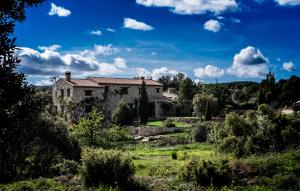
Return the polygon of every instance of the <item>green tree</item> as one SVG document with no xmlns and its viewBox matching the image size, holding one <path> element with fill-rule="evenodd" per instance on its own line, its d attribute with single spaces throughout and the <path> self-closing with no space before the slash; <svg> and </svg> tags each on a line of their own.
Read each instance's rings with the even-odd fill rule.
<svg viewBox="0 0 300 191">
<path fill-rule="evenodd" d="M 78 124 L 74 126 L 73 133 L 77 138 L 82 145 L 93 146 L 104 146 L 105 142 L 106 134 L 106 132 L 104 128 L 104 114 L 96 111 L 94 108 L 87 116 L 80 119 Z"/>
<path fill-rule="evenodd" d="M 200 94 L 196 94 L 193 99 L 193 108 L 194 112 L 193 113 L 194 115 L 199 117 L 203 117 L 207 120 L 208 120 L 217 113 L 218 109 L 218 99 L 213 96 L 214 95 Z"/>
<path fill-rule="evenodd" d="M 25 9 L 29 7 L 36 6 L 42 2 L 42 0 L 11 0 L 9 1 L 1 1 L 0 12 L 0 119 L 1 123 L 0 130 L 0 182 L 5 182 L 29 176 L 29 169 L 35 167 L 33 163 L 27 162 L 28 158 L 33 158 L 45 154 L 44 150 L 36 146 L 41 145 L 45 145 L 51 149 L 51 153 L 55 149 L 59 149 L 56 144 L 50 143 L 44 136 L 44 132 L 50 132 L 54 124 L 46 119 L 42 115 L 45 111 L 44 102 L 42 98 L 36 94 L 35 89 L 27 85 L 25 75 L 16 71 L 20 61 L 15 54 L 16 47 L 15 42 L 16 39 L 13 35 L 15 23 L 25 21 Z M 52 162 L 53 157 L 49 157 L 48 164 Z"/>
<path fill-rule="evenodd" d="M 191 101 L 193 98 L 197 90 L 197 88 L 194 82 L 189 78 L 184 78 L 186 79 L 182 80 L 179 86 L 178 101 L 181 103 L 183 103 L 187 101 Z"/>
<path fill-rule="evenodd" d="M 146 85 L 145 81 L 142 82 L 141 90 L 141 94 L 139 99 L 139 103 L 138 110 L 140 122 L 142 124 L 146 124 L 148 120 L 149 110 L 148 96 L 147 92 Z"/>
<path fill-rule="evenodd" d="M 114 111 L 112 115 L 112 120 L 114 124 L 121 126 L 128 125 L 132 124 L 134 118 L 132 110 L 130 109 L 126 103 L 122 102 L 120 102 Z"/>
</svg>

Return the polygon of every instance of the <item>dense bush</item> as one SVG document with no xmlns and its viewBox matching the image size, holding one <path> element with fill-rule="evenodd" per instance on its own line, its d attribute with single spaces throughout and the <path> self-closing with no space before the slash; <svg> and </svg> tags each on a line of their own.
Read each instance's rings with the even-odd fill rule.
<svg viewBox="0 0 300 191">
<path fill-rule="evenodd" d="M 38 178 L 40 179 L 31 180 L 16 182 L 6 185 L 0 185 L 0 190 L 3 191 L 37 191 L 41 190 L 46 191 L 65 191 L 66 189 L 65 187 L 52 179 Z"/>
<path fill-rule="evenodd" d="M 132 123 L 134 119 L 133 111 L 129 108 L 127 104 L 123 102 L 120 102 L 113 112 L 112 117 L 112 122 L 117 125 L 122 126 L 128 125 L 132 124 Z"/>
<path fill-rule="evenodd" d="M 234 153 L 237 156 L 249 155 L 256 153 L 276 152 L 290 148 L 297 148 L 300 143 L 300 129 L 298 128 L 300 125 L 300 121 L 299 114 L 294 114 L 289 116 L 279 113 L 274 112 L 268 105 L 260 105 L 257 112 L 247 112 L 246 116 L 240 116 L 234 113 L 230 113 L 225 117 L 224 125 L 220 128 L 218 128 L 217 139 L 218 146 L 221 151 Z"/>
<path fill-rule="evenodd" d="M 134 166 L 129 158 L 121 154 L 121 152 L 115 151 L 94 150 L 88 149 L 83 154 L 83 174 L 84 184 L 88 187 L 97 187 L 100 185 L 110 186 L 114 187 L 118 187 L 121 189 L 125 189 L 132 179 L 134 174 Z"/>
<path fill-rule="evenodd" d="M 104 147 L 106 146 L 106 142 L 107 134 L 105 130 L 104 123 L 104 115 L 105 114 L 97 112 L 94 108 L 93 111 L 89 113 L 86 117 L 80 119 L 79 123 L 73 127 L 72 131 L 73 135 L 79 140 L 80 144 L 88 146 L 99 146 Z"/>
<path fill-rule="evenodd" d="M 176 127 L 175 123 L 171 120 L 169 119 L 167 119 L 163 121 L 162 124 L 163 127 Z"/>
<path fill-rule="evenodd" d="M 199 123 L 201 124 L 197 124 L 197 128 L 194 130 L 193 134 L 193 138 L 195 142 L 205 142 L 207 139 L 207 134 L 209 130 L 208 129 L 207 124 Z"/>
<path fill-rule="evenodd" d="M 218 164 L 214 163 L 210 161 L 197 161 L 193 159 L 186 164 L 181 172 L 180 176 L 183 180 L 190 181 L 195 181 L 198 185 L 203 186 L 216 186 L 218 187 L 231 184 L 231 176 L 228 161 L 222 161 Z"/>
<path fill-rule="evenodd" d="M 177 152 L 176 151 L 172 151 L 171 153 L 171 157 L 173 160 L 177 160 Z"/>
<path fill-rule="evenodd" d="M 56 175 L 74 175 L 79 172 L 79 163 L 73 160 L 67 160 L 65 159 L 55 165 L 52 169 L 53 173 Z"/>
</svg>

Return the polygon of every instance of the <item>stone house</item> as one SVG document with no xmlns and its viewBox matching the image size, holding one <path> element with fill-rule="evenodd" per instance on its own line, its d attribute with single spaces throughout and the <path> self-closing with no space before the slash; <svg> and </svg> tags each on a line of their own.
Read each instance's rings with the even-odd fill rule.
<svg viewBox="0 0 300 191">
<path fill-rule="evenodd" d="M 142 81 L 145 81 L 149 100 L 150 116 L 152 118 L 157 119 L 162 117 L 164 113 L 162 109 L 161 104 L 167 101 L 167 98 L 163 94 L 163 85 L 153 80 L 146 79 L 142 78 L 138 79 L 132 78 L 116 78 L 94 77 L 89 77 L 85 79 L 73 79 L 70 72 L 66 72 L 65 78 L 61 78 L 55 82 L 53 86 L 52 91 L 53 112 L 57 113 L 61 113 L 68 114 L 70 109 L 68 106 L 69 103 L 78 104 L 85 100 L 89 98 L 98 98 L 102 100 L 103 106 L 103 110 L 109 118 L 120 101 L 126 102 L 131 109 L 137 109 L 138 100 L 140 96 L 140 92 Z M 87 104 L 84 107 L 84 112 L 86 113 L 92 110 L 93 105 Z"/>
</svg>

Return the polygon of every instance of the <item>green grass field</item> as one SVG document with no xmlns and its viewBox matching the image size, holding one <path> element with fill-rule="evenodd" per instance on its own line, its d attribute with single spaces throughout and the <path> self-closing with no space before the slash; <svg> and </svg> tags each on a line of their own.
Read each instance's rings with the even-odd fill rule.
<svg viewBox="0 0 300 191">
<path fill-rule="evenodd" d="M 163 127 L 163 121 L 152 121 L 150 122 L 149 122 L 145 125 L 150 126 L 154 126 Z M 188 123 L 182 122 L 174 122 L 175 126 L 178 127 L 191 127 L 192 125 Z"/>
<path fill-rule="evenodd" d="M 152 175 L 152 171 L 159 168 L 163 175 L 173 174 L 175 175 L 180 169 L 184 163 L 192 158 L 207 160 L 212 160 L 224 158 L 228 158 L 229 156 L 215 152 L 213 145 L 206 143 L 195 143 L 193 144 L 181 145 L 165 147 L 150 147 L 146 145 L 140 145 L 133 149 L 128 151 L 129 155 L 133 158 L 133 162 L 136 168 L 136 174 L 140 176 Z M 175 151 L 177 154 L 177 159 L 173 160 L 171 157 L 171 153 Z"/>
</svg>

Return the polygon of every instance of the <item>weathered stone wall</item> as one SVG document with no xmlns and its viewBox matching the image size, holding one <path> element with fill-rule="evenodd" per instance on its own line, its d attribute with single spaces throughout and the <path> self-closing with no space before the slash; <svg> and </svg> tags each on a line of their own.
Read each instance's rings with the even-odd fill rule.
<svg viewBox="0 0 300 191">
<path fill-rule="evenodd" d="M 53 103 L 54 109 L 56 106 L 56 111 L 60 113 L 63 109 L 63 111 L 67 112 L 68 108 L 67 106 L 69 102 L 78 103 L 91 96 L 85 96 L 85 90 L 92 90 L 92 97 L 97 97 L 105 100 L 104 105 L 107 114 L 111 115 L 118 103 L 122 101 L 128 104 L 133 108 L 135 108 L 136 104 L 140 96 L 139 90 L 141 86 L 133 85 L 106 85 L 109 87 L 107 94 L 104 87 L 92 88 L 94 87 L 79 87 L 73 86 L 64 79 L 60 79 L 53 85 L 52 94 Z M 149 101 L 155 103 L 155 117 L 158 117 L 162 113 L 159 101 L 163 100 L 163 91 L 162 86 L 146 86 L 147 90 Z M 128 87 L 128 94 L 120 94 L 122 87 Z M 70 89 L 70 97 L 67 97 L 67 89 Z M 61 92 L 62 88 L 64 91 L 64 97 L 62 97 Z M 159 92 L 157 92 L 157 88 L 159 88 Z"/>
<path fill-rule="evenodd" d="M 142 86 L 126 85 L 106 85 L 109 86 L 109 90 L 105 97 L 105 108 L 107 112 L 108 113 L 112 113 L 113 111 L 120 101 L 122 101 L 126 103 L 135 107 L 135 103 L 139 98 L 140 97 L 139 88 Z M 160 86 L 146 86 L 149 99 L 149 101 L 153 101 L 157 100 L 162 99 L 163 95 L 162 94 L 162 87 Z M 128 87 L 128 94 L 126 95 L 118 93 L 119 92 L 120 92 L 122 87 Z M 156 88 L 160 88 L 160 90 L 158 94 Z"/>
</svg>

